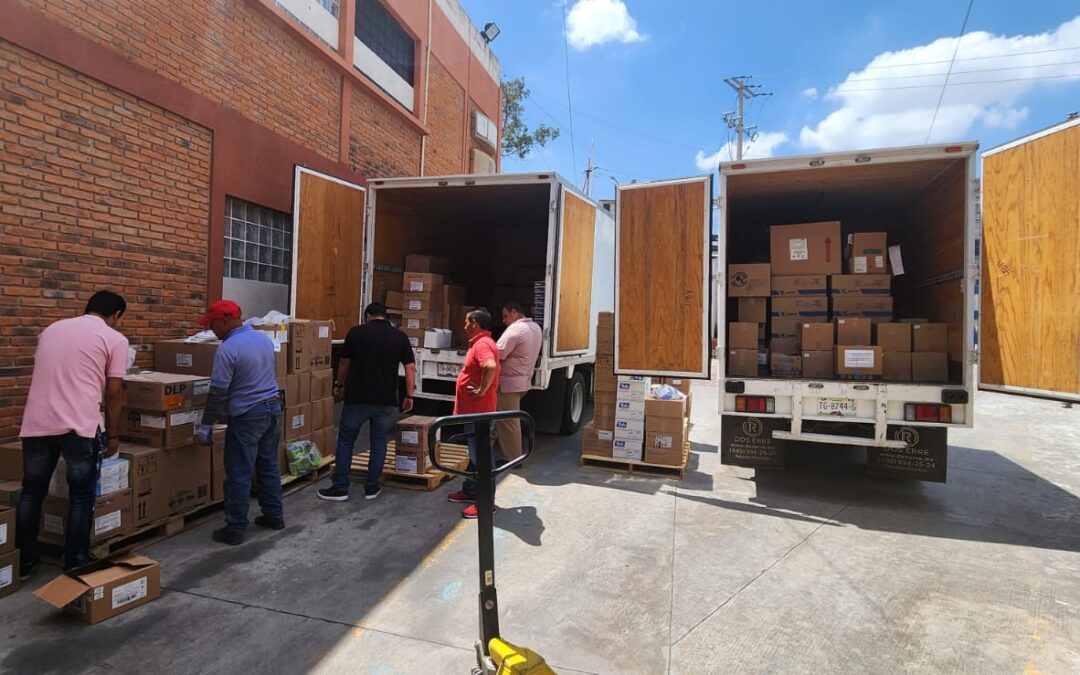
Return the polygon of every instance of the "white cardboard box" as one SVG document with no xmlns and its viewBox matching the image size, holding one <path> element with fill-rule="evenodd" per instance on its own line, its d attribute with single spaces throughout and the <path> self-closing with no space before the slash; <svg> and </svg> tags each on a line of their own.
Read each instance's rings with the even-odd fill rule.
<svg viewBox="0 0 1080 675">
<path fill-rule="evenodd" d="M 643 456 L 643 441 L 614 440 L 612 450 L 612 457 L 618 459 L 641 460 Z"/>
</svg>

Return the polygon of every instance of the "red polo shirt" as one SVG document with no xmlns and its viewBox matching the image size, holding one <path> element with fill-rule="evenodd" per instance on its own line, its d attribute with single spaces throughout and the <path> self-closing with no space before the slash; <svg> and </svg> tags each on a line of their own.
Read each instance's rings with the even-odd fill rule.
<svg viewBox="0 0 1080 675">
<path fill-rule="evenodd" d="M 484 331 L 470 338 L 470 346 L 465 358 L 465 362 L 457 378 L 456 385 L 454 414 L 464 414 L 494 412 L 497 408 L 497 395 L 499 379 L 499 350 L 490 332 Z M 469 391 L 469 387 L 481 387 L 483 376 L 483 364 L 493 360 L 496 366 L 495 377 L 491 385 L 483 397 L 478 398 Z"/>
</svg>

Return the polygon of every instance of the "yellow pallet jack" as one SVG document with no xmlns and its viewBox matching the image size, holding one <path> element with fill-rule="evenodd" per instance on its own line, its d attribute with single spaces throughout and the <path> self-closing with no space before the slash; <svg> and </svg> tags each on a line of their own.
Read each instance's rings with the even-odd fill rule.
<svg viewBox="0 0 1080 675">
<path fill-rule="evenodd" d="M 476 481 L 478 519 L 480 639 L 476 643 L 477 666 L 472 670 L 473 675 L 551 675 L 555 673 L 537 653 L 506 641 L 500 637 L 497 595 L 494 572 L 494 528 L 493 521 L 495 476 L 508 470 L 524 461 L 532 452 L 535 439 L 534 421 L 528 413 L 521 411 L 503 411 L 499 412 L 440 417 L 433 422 L 428 431 L 429 458 L 432 464 L 441 471 Z M 519 419 L 526 433 L 522 456 L 496 467 L 491 440 L 492 426 L 497 420 Z M 467 441 L 475 450 L 472 464 L 464 471 L 440 465 L 435 452 L 441 428 L 464 426 L 464 432 L 453 436 L 453 442 Z"/>
</svg>

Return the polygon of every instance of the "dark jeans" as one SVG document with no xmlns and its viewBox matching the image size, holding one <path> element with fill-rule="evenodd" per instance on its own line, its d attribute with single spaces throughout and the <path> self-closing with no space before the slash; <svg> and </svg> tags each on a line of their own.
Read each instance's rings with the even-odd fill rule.
<svg viewBox="0 0 1080 675">
<path fill-rule="evenodd" d="M 477 471 L 478 444 L 474 424 L 465 425 L 468 436 L 468 452 L 470 460 L 468 468 L 468 471 Z M 472 496 L 476 496 L 477 486 L 477 481 L 466 479 L 464 482 L 463 491 Z M 490 450 L 491 456 L 490 465 L 492 470 L 498 466 L 495 450 L 495 444 L 492 440 Z M 494 475 L 492 481 L 492 493 L 494 496 L 495 488 Z"/>
<path fill-rule="evenodd" d="M 69 508 L 65 527 L 64 568 L 72 568 L 88 561 L 96 490 L 101 458 L 92 439 L 80 437 L 72 432 L 64 435 L 22 438 L 23 470 L 22 492 L 17 511 L 17 544 L 20 551 L 21 564 L 28 564 L 33 560 L 42 514 L 43 501 L 47 495 L 51 477 L 62 453 L 66 463 L 69 492 Z"/>
<path fill-rule="evenodd" d="M 225 519 L 228 528 L 243 533 L 247 530 L 251 487 L 253 475 L 257 472 L 258 482 L 257 498 L 263 515 L 272 520 L 283 520 L 281 481 L 278 457 L 282 420 L 282 410 L 279 401 L 275 398 L 257 404 L 244 414 L 229 417 L 224 450 L 224 462 L 226 477 L 223 490 Z"/>
<path fill-rule="evenodd" d="M 370 452 L 365 487 L 371 493 L 379 488 L 381 475 L 384 467 L 389 435 L 398 409 L 394 406 L 359 404 L 343 405 L 335 454 L 335 468 L 332 480 L 332 487 L 348 490 L 352 456 L 356 440 L 364 424 L 370 422 Z"/>
</svg>

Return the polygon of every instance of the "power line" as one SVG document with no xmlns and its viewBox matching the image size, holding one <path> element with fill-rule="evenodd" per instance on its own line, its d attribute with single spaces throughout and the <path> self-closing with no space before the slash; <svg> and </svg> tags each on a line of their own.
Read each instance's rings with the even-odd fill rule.
<svg viewBox="0 0 1080 675">
<path fill-rule="evenodd" d="M 968 82 L 958 82 L 950 83 L 949 86 L 956 87 L 1003 83 L 1039 81 L 1068 78 L 1080 78 L 1080 72 L 1063 74 L 991 80 L 980 80 Z M 869 92 L 892 91 L 928 88 L 936 88 L 942 85 L 935 84 L 911 85 L 892 87 L 858 88 L 846 88 L 833 90 L 839 93 L 850 93 Z"/>
<path fill-rule="evenodd" d="M 976 74 L 998 72 L 1069 65 L 1080 63 L 1080 59 L 1071 61 L 1033 64 L 997 68 L 975 69 L 971 70 L 953 71 L 951 75 Z M 890 76 L 873 78 L 858 78 L 851 82 L 864 82 L 885 81 L 931 77 L 938 77 L 947 76 L 946 72 L 932 73 Z"/>
<path fill-rule="evenodd" d="M 958 38 L 946 74 L 932 118 L 926 138 L 925 143 L 929 143 L 930 139 L 945 92 L 948 86 L 949 78 L 963 38 L 966 33 L 966 28 L 974 4 L 974 0 L 969 0 L 969 2 Z"/>
<path fill-rule="evenodd" d="M 567 32 L 567 19 L 566 0 L 562 1 L 562 10 L 564 29 L 563 33 L 564 41 L 564 51 L 565 77 L 569 118 L 570 135 L 572 140 L 571 145 L 573 174 L 576 175 L 576 150 L 574 146 L 573 113 L 570 86 L 569 55 Z"/>
</svg>

